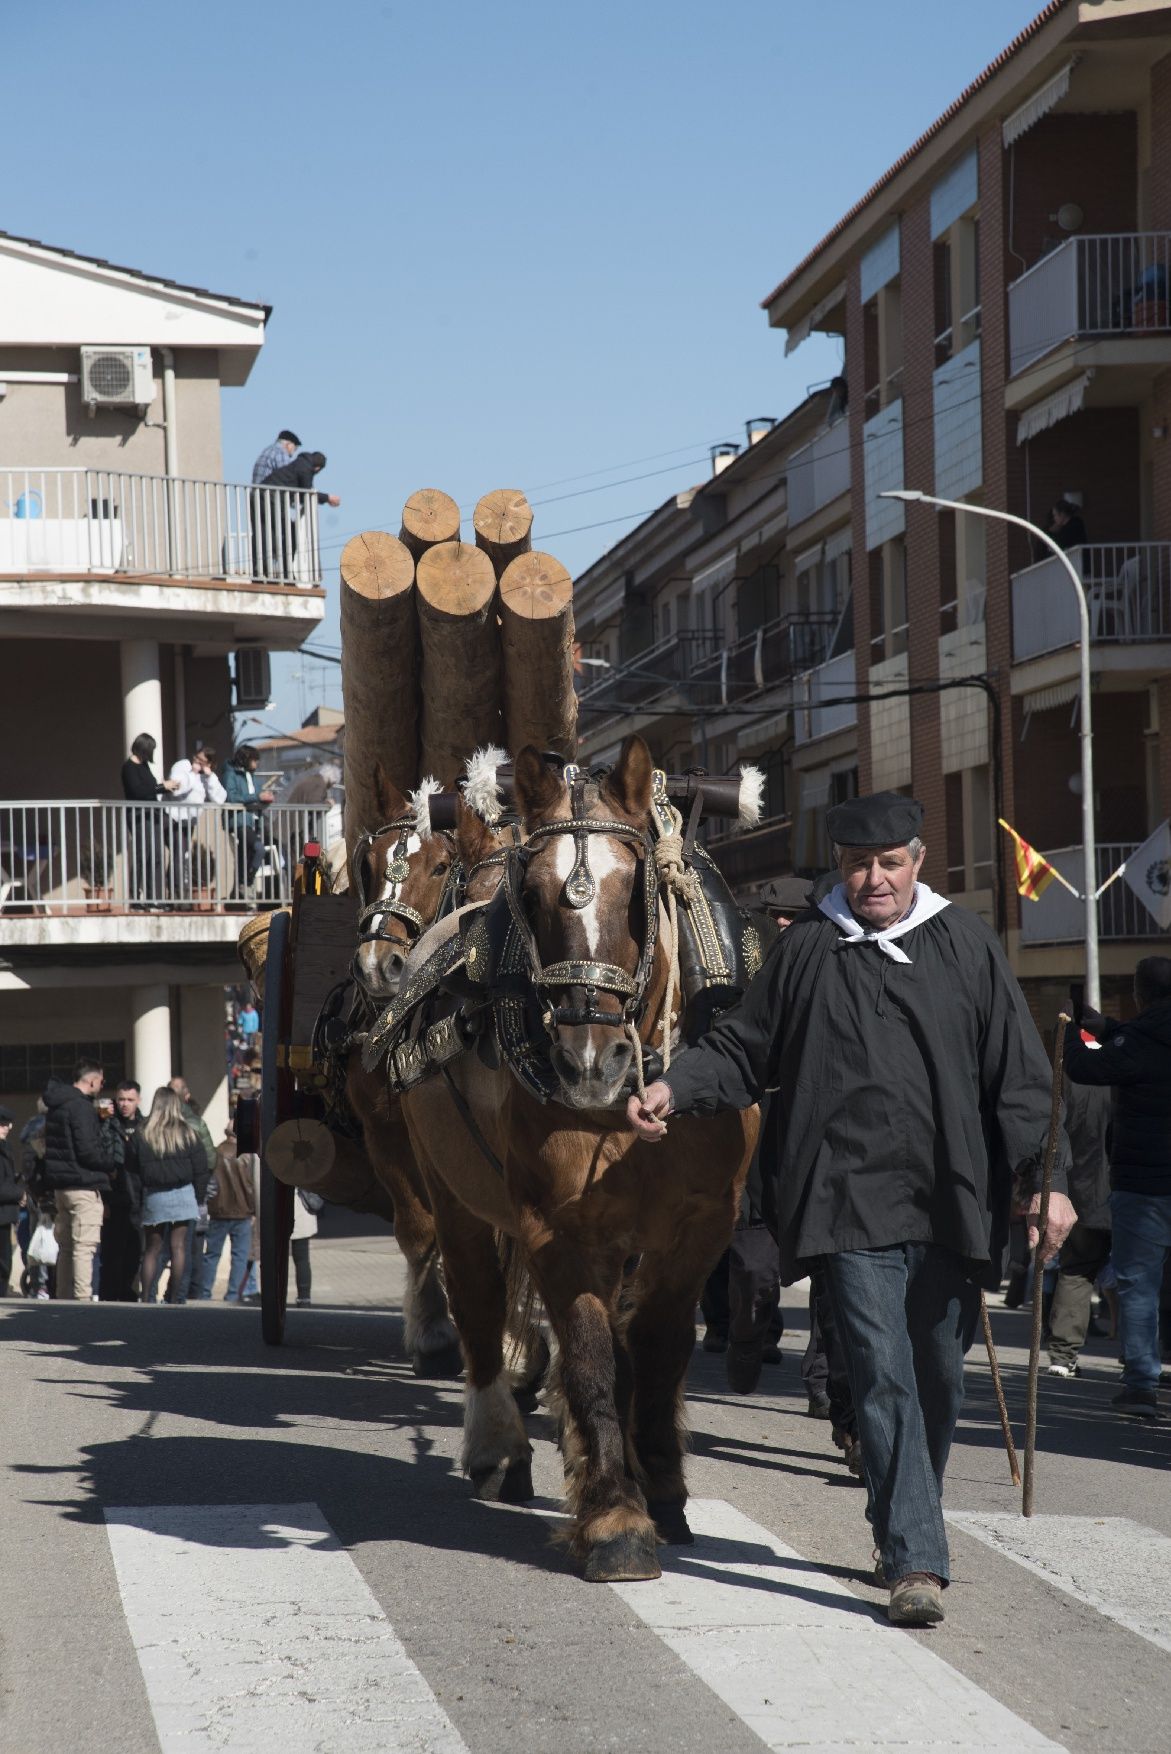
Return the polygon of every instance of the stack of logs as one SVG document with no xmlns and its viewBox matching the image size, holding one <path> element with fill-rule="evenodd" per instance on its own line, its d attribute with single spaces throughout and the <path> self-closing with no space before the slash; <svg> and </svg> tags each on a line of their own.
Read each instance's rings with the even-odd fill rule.
<svg viewBox="0 0 1171 1754">
<path fill-rule="evenodd" d="M 529 743 L 572 759 L 576 749 L 576 699 L 573 687 L 572 580 L 556 558 L 531 548 L 532 510 L 523 492 L 500 488 L 481 497 L 474 511 L 475 544 L 461 541 L 459 507 L 446 493 L 430 488 L 413 493 L 405 504 L 399 536 L 373 530 L 350 539 L 341 557 L 341 616 L 346 778 L 346 840 L 351 849 L 358 833 L 381 825 L 374 780 L 376 763 L 404 794 L 429 775 L 448 788 L 461 776 L 466 758 L 478 747 L 502 744 L 511 755 Z"/>
</svg>

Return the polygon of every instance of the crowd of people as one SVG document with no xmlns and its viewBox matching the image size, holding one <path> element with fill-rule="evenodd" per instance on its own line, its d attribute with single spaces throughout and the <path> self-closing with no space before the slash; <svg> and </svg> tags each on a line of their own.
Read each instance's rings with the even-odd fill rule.
<svg viewBox="0 0 1171 1754">
<path fill-rule="evenodd" d="M 24 1264 L 21 1288 L 29 1298 L 181 1304 L 214 1296 L 225 1247 L 230 1257 L 222 1294 L 225 1302 L 258 1302 L 258 1161 L 252 1153 L 239 1154 L 231 1122 L 217 1147 L 182 1075 L 155 1091 L 145 1113 L 139 1084 L 128 1076 L 117 1083 L 112 1098 L 104 1093 L 104 1069 L 86 1058 L 76 1064 L 72 1080 L 52 1079 L 20 1136 L 19 1157 L 10 1140 L 15 1117 L 0 1108 L 0 1297 L 12 1294 L 14 1229 Z M 299 1305 L 311 1302 L 309 1239 L 318 1229 L 314 1202 L 297 1200 L 293 1247 Z"/>
</svg>

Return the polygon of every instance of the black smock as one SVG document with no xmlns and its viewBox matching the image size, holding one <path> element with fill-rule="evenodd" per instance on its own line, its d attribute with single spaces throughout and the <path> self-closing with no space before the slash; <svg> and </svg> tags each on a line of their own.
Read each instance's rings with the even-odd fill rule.
<svg viewBox="0 0 1171 1754">
<path fill-rule="evenodd" d="M 1007 1239 L 1012 1173 L 1039 1170 L 1049 1123 L 1051 1076 L 1039 1035 L 998 941 L 978 917 L 952 904 L 894 940 L 911 962 L 896 961 L 873 940 L 851 941 L 823 914 L 791 924 L 738 1005 L 724 1015 L 705 1039 L 674 1061 L 666 1077 L 677 1111 L 704 1113 L 749 1106 L 776 1085 L 769 1121 L 776 1127 L 777 1209 L 783 1283 L 792 1283 L 821 1255 L 909 1242 L 934 1242 L 968 1261 L 972 1278 L 995 1287 Z M 1063 1138 L 1052 1186 L 1065 1192 L 1067 1147 Z"/>
</svg>

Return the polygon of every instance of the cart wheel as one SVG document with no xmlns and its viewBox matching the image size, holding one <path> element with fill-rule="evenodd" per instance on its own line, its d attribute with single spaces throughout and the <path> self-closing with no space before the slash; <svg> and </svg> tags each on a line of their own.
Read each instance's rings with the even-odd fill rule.
<svg viewBox="0 0 1171 1754">
<path fill-rule="evenodd" d="M 266 1156 L 268 1139 L 279 1122 L 288 1117 L 291 1109 L 291 1074 L 278 1064 L 278 1051 L 287 1034 L 289 914 L 277 911 L 272 917 L 267 946 L 263 1010 L 263 1050 L 259 1114 L 261 1166 L 259 1212 L 262 1334 L 266 1344 L 277 1346 L 283 1342 L 288 1295 L 289 1253 L 294 1213 L 294 1190 L 278 1181 L 269 1168 Z"/>
</svg>

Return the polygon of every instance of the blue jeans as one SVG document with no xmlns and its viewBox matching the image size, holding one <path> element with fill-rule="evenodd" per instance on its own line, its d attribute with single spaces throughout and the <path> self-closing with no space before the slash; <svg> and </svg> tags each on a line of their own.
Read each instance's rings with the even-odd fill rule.
<svg viewBox="0 0 1171 1754">
<path fill-rule="evenodd" d="M 1112 1218 L 1111 1260 L 1116 1273 L 1125 1387 L 1155 1392 L 1160 1382 L 1159 1309 L 1161 1283 L 1166 1253 L 1171 1247 L 1171 1195 L 1150 1195 L 1116 1190 L 1109 1195 Z"/>
<path fill-rule="evenodd" d="M 247 1217 L 235 1220 L 209 1219 L 206 1253 L 202 1265 L 202 1273 L 197 1296 L 204 1301 L 211 1298 L 220 1259 L 225 1241 L 230 1241 L 230 1268 L 225 1300 L 234 1300 L 239 1294 L 246 1270 L 251 1240 L 252 1219 Z"/>
<path fill-rule="evenodd" d="M 979 1317 L 979 1289 L 966 1277 L 964 1261 L 934 1244 L 910 1243 L 824 1256 L 822 1261 L 855 1408 L 868 1496 L 867 1510 L 888 1583 L 912 1572 L 930 1572 L 948 1582 L 949 1558 L 941 1501 L 944 1472 L 963 1397 L 963 1362 Z"/>
</svg>

